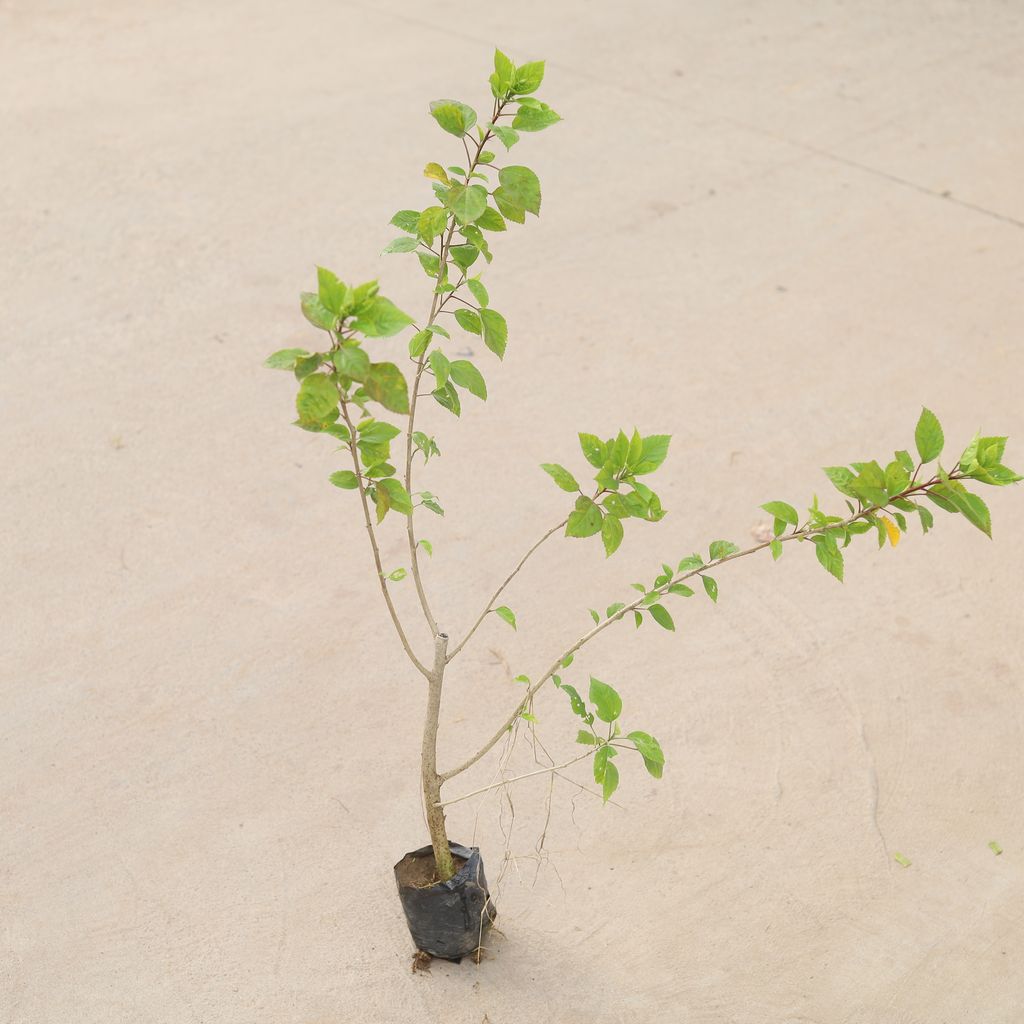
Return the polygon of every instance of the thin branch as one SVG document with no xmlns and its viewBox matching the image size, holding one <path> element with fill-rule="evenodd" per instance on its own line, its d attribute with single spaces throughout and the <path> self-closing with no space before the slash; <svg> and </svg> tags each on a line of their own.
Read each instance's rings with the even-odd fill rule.
<svg viewBox="0 0 1024 1024">
<path fill-rule="evenodd" d="M 407 518 L 407 534 L 412 576 L 423 613 L 433 636 L 438 635 L 438 627 L 430 607 L 423 584 L 418 555 L 418 546 L 412 512 Z M 407 492 L 412 495 L 413 439 L 416 410 L 420 395 L 419 387 L 426 362 L 427 353 L 425 349 L 419 357 L 411 396 L 406 435 L 406 451 L 404 485 Z M 441 246 L 438 272 L 435 280 L 438 286 L 446 275 L 448 256 L 457 222 L 453 214 L 446 236 Z M 426 327 L 431 326 L 447 300 L 442 300 L 435 287 Z M 467 171 L 467 178 L 475 167 L 485 144 L 491 134 L 489 130 L 481 139 Z M 496 114 L 501 111 L 496 99 L 493 109 Z M 469 158 L 469 149 L 466 145 L 467 158 Z"/>
<path fill-rule="evenodd" d="M 589 757 L 594 753 L 592 748 L 563 764 L 546 767 L 508 779 L 502 780 L 437 804 L 437 806 L 445 807 L 497 788 L 503 787 L 522 780 L 541 775 L 556 773 L 574 764 Z"/>
<path fill-rule="evenodd" d="M 561 522 L 549 530 L 536 542 L 529 549 L 522 557 L 512 571 L 503 581 L 489 599 L 487 604 L 465 636 L 447 657 L 450 663 L 471 638 L 493 607 L 494 603 L 523 567 L 527 561 L 544 542 L 566 525 L 567 520 L 562 520 Z"/>
<path fill-rule="evenodd" d="M 563 662 L 609 626 L 622 619 L 625 615 L 642 607 L 651 594 L 666 595 L 672 586 L 698 575 L 702 575 L 724 564 L 750 555 L 769 547 L 775 540 L 781 543 L 807 539 L 812 536 L 845 527 L 886 508 L 895 500 L 909 497 L 939 483 L 939 478 L 935 477 L 928 482 L 912 486 L 892 497 L 884 504 L 871 505 L 841 521 L 817 527 L 808 526 L 712 561 L 676 576 L 598 623 L 568 648 L 526 692 L 512 713 L 487 743 L 468 759 L 456 767 L 441 774 L 442 780 L 447 781 L 465 771 L 486 755 L 516 721 L 537 692 L 557 671 Z M 951 473 L 949 479 L 960 479 L 962 474 Z"/>
<path fill-rule="evenodd" d="M 356 430 L 349 414 L 347 401 L 339 383 L 338 388 L 342 414 L 349 432 L 349 441 L 348 445 L 353 462 L 365 523 L 379 582 L 390 616 L 407 655 L 418 671 L 429 679 L 430 673 L 413 651 L 391 598 L 383 568 L 364 483 L 362 478 L 356 445 Z"/>
</svg>

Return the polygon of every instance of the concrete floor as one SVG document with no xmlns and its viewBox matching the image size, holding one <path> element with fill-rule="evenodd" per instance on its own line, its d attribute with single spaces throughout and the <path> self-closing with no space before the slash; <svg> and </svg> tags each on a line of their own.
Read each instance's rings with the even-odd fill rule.
<svg viewBox="0 0 1024 1024">
<path fill-rule="evenodd" d="M 1005 2 L 796 2 L 420 4 L 3 0 L 0 4 L 0 416 L 0 551 L 0 1020 L 5 1024 L 647 1023 L 727 1024 L 1016 1024 L 1024 1015 L 1024 858 L 1020 491 L 989 492 L 996 541 L 944 516 L 934 534 L 879 553 L 869 539 L 850 552 L 842 588 L 803 549 L 723 569 L 721 601 L 679 609 L 677 634 L 608 630 L 567 675 L 579 685 L 590 671 L 621 688 L 629 723 L 658 734 L 670 763 L 660 784 L 627 763 L 614 807 L 559 781 L 545 829 L 545 780 L 514 788 L 515 817 L 494 793 L 452 809 L 452 836 L 481 845 L 503 916 L 486 961 L 413 974 L 390 865 L 424 840 L 416 768 L 423 689 L 387 627 L 353 501 L 324 480 L 340 464 L 324 440 L 292 429 L 289 380 L 259 366 L 274 348 L 310 341 L 296 304 L 318 261 L 357 281 L 379 274 L 400 306 L 422 310 L 425 279 L 401 256 L 378 258 L 394 210 L 429 201 L 419 167 L 459 156 L 424 111 L 438 95 L 484 105 L 492 45 L 549 63 L 543 95 L 566 119 L 513 151 L 543 179 L 544 216 L 500 239 L 488 284 L 512 331 L 504 365 L 483 354 L 492 398 L 455 421 L 427 411 L 444 453 L 422 480 L 449 509 L 425 531 L 437 549 L 426 580 L 443 625 L 459 635 L 517 554 L 563 514 L 564 497 L 536 467 L 543 460 L 579 467 L 574 432 L 638 426 L 676 438 L 658 488 L 671 515 L 656 528 L 636 524 L 608 563 L 595 543 L 551 541 L 508 594 L 520 632 L 490 621 L 451 677 L 441 749 L 445 765 L 467 754 L 515 703 L 515 673 L 535 674 L 633 581 L 718 536 L 748 540 L 762 501 L 827 493 L 819 467 L 907 447 L 922 403 L 940 414 L 952 449 L 981 430 L 1011 434 L 1010 465 L 1023 465 L 1024 8 Z M 539 699 L 540 736 L 556 757 L 573 755 L 574 721 L 553 689 Z M 388 520 L 384 560 L 402 565 L 402 532 Z M 421 651 L 427 645 L 407 585 L 398 591 Z M 497 768 L 492 759 L 459 783 L 484 786 Z M 524 743 L 509 770 L 534 764 Z"/>
</svg>

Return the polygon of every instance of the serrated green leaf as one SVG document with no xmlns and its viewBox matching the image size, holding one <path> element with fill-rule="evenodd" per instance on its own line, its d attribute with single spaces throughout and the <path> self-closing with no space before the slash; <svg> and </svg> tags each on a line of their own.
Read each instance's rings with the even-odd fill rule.
<svg viewBox="0 0 1024 1024">
<path fill-rule="evenodd" d="M 598 718 L 607 723 L 612 723 L 619 717 L 622 707 L 621 697 L 614 688 L 591 676 L 590 680 L 589 699 L 594 708 Z"/>
<path fill-rule="evenodd" d="M 332 361 L 339 374 L 360 382 L 365 380 L 370 371 L 370 359 L 366 352 L 356 344 L 348 344 L 336 349 L 332 354 Z"/>
<path fill-rule="evenodd" d="M 485 345 L 502 360 L 506 349 L 508 332 L 505 319 L 501 314 L 490 308 L 483 308 L 479 313 Z"/>
<path fill-rule="evenodd" d="M 563 467 L 557 464 L 541 464 L 541 468 L 547 473 L 562 490 L 569 492 L 574 492 L 579 490 L 579 484 L 571 473 Z"/>
<path fill-rule="evenodd" d="M 268 357 L 265 361 L 263 365 L 268 368 L 285 370 L 290 371 L 294 370 L 297 360 L 310 354 L 305 349 L 295 348 L 284 349 L 279 350 Z"/>
<path fill-rule="evenodd" d="M 413 322 L 411 317 L 400 310 L 389 300 L 377 295 L 365 305 L 351 326 L 368 337 L 390 337 L 398 333 Z"/>
<path fill-rule="evenodd" d="M 489 207 L 475 220 L 475 225 L 482 230 L 494 232 L 499 232 L 507 230 L 507 225 L 504 219 L 499 212 L 491 207 Z"/>
<path fill-rule="evenodd" d="M 476 397 L 482 400 L 486 400 L 487 396 L 486 384 L 482 375 L 475 365 L 467 360 L 455 360 L 450 365 L 451 379 L 459 386 L 467 390 Z"/>
<path fill-rule="evenodd" d="M 471 224 L 487 210 L 488 193 L 484 186 L 477 184 L 468 185 L 454 184 L 446 193 L 443 200 L 447 208 L 451 210 L 459 224 L 464 225 Z"/>
<path fill-rule="evenodd" d="M 512 87 L 512 92 L 517 95 L 524 95 L 535 92 L 540 86 L 543 80 L 545 68 L 545 61 L 536 61 L 524 64 L 516 71 Z"/>
<path fill-rule="evenodd" d="M 731 542 L 722 540 L 717 540 L 712 542 L 709 548 L 709 561 L 715 561 L 724 558 L 739 551 L 739 547 L 735 544 Z"/>
<path fill-rule="evenodd" d="M 475 279 L 471 279 L 466 282 L 467 286 L 474 297 L 481 307 L 486 307 L 489 302 L 489 296 L 486 288 L 481 281 Z"/>
<path fill-rule="evenodd" d="M 303 379 L 296 400 L 296 408 L 301 421 L 322 421 L 331 414 L 336 412 L 339 398 L 336 386 L 330 378 L 323 374 L 314 374 Z"/>
<path fill-rule="evenodd" d="M 430 107 L 430 112 L 442 129 L 456 137 L 460 138 L 475 125 L 477 118 L 475 111 L 467 105 L 456 100 L 443 99 L 431 102 Z"/>
<path fill-rule="evenodd" d="M 571 537 L 584 538 L 592 536 L 600 532 L 602 528 L 603 517 L 599 508 L 590 498 L 580 498 L 577 503 L 577 508 L 569 515 L 566 528 L 565 535 Z"/>
<path fill-rule="evenodd" d="M 538 132 L 561 121 L 560 115 L 547 104 L 542 103 L 535 107 L 520 107 L 512 122 L 512 128 L 517 131 Z"/>
<path fill-rule="evenodd" d="M 671 435 L 654 435 L 643 438 L 640 459 L 633 468 L 634 475 L 644 475 L 654 472 L 664 461 L 667 456 L 671 439 Z"/>
<path fill-rule="evenodd" d="M 352 490 L 358 488 L 358 477 L 352 470 L 341 470 L 330 475 L 329 480 L 335 486 L 344 489 Z"/>
<path fill-rule="evenodd" d="M 400 210 L 391 219 L 389 223 L 408 233 L 413 234 L 417 233 L 417 227 L 418 221 L 421 215 L 419 211 L 411 210 Z"/>
<path fill-rule="evenodd" d="M 406 253 L 414 251 L 417 247 L 419 243 L 417 239 L 404 236 L 400 236 L 392 241 L 381 251 L 381 255 L 395 253 Z"/>
<path fill-rule="evenodd" d="M 607 558 L 616 552 L 622 541 L 624 533 L 621 521 L 614 515 L 608 515 L 603 519 L 601 529 L 602 538 Z"/>
<path fill-rule="evenodd" d="M 794 507 L 783 501 L 772 501 L 762 504 L 760 507 L 776 518 L 781 520 L 795 527 L 799 525 L 799 516 L 797 511 Z"/>
<path fill-rule="evenodd" d="M 938 458 L 942 451 L 944 444 L 944 438 L 941 426 L 936 416 L 929 409 L 923 408 L 915 430 L 915 443 L 922 463 L 926 463 Z"/>
<path fill-rule="evenodd" d="M 636 748 L 643 758 L 645 766 L 650 774 L 658 780 L 662 777 L 665 761 L 665 757 L 659 742 L 651 735 L 641 731 L 634 731 L 627 734 L 626 738 L 633 742 Z"/>
<path fill-rule="evenodd" d="M 455 319 L 463 329 L 471 333 L 478 335 L 482 334 L 482 323 L 480 314 L 469 309 L 465 308 L 460 308 L 455 311 Z"/>
</svg>

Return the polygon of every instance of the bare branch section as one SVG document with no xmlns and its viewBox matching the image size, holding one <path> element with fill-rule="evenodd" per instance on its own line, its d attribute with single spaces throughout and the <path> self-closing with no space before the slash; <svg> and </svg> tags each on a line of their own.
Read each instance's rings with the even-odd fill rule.
<svg viewBox="0 0 1024 1024">
<path fill-rule="evenodd" d="M 512 571 L 503 581 L 489 599 L 487 604 L 465 636 L 448 656 L 447 662 L 451 662 L 468 642 L 493 608 L 496 601 L 524 566 L 529 559 L 545 541 L 564 527 L 567 521 L 563 519 L 561 522 L 546 532 L 523 556 Z"/>
<path fill-rule="evenodd" d="M 636 600 L 624 606 L 612 615 L 602 620 L 570 646 L 526 692 L 513 711 L 488 742 L 469 758 L 457 766 L 441 774 L 442 780 L 447 781 L 470 768 L 485 756 L 501 739 L 540 689 L 562 666 L 563 662 L 607 628 L 630 612 L 639 609 L 652 594 L 665 595 L 671 587 L 697 575 L 704 574 L 724 564 L 753 554 L 769 547 L 774 541 L 769 540 L 712 561 L 678 575 Z M 884 510 L 894 501 L 908 498 L 940 483 L 940 478 L 936 477 L 925 483 L 913 485 L 893 496 L 884 504 L 871 505 L 839 522 L 817 527 L 807 526 L 773 539 L 781 543 L 807 539 L 815 535 L 846 526 Z M 949 480 L 961 479 L 963 474 L 951 473 Z"/>
<path fill-rule="evenodd" d="M 408 657 L 419 672 L 429 679 L 430 672 L 413 651 L 391 597 L 384 572 L 378 544 L 364 484 L 360 471 L 360 466 L 356 444 L 356 430 L 349 413 L 348 406 L 339 384 L 340 408 L 349 432 L 348 446 L 353 463 L 365 524 L 374 561 L 379 584 L 389 613 L 396 631 Z"/>
<path fill-rule="evenodd" d="M 411 393 L 406 440 L 404 484 L 407 493 L 412 494 L 412 479 L 415 420 L 421 381 L 426 366 L 427 352 L 425 348 L 417 361 L 414 383 Z M 423 613 L 433 636 L 438 635 L 438 626 L 430 607 L 423 583 L 420 569 L 413 509 L 407 517 L 407 536 L 412 576 Z M 443 299 L 437 288 L 444 279 L 447 269 L 451 243 L 457 224 L 454 213 L 439 254 L 439 267 L 426 328 L 432 327 L 451 293 Z M 467 181 L 477 166 L 486 143 L 493 136 L 488 130 L 477 144 L 475 153 L 470 159 L 467 145 L 466 150 L 468 162 Z M 495 100 L 492 110 L 492 123 L 499 116 L 503 105 Z"/>
<path fill-rule="evenodd" d="M 513 784 L 520 781 L 537 776 L 555 774 L 568 767 L 592 756 L 594 748 L 589 748 L 581 754 L 561 764 L 546 767 L 508 779 L 503 780 L 439 803 L 438 807 L 446 807 L 489 791 Z"/>
</svg>

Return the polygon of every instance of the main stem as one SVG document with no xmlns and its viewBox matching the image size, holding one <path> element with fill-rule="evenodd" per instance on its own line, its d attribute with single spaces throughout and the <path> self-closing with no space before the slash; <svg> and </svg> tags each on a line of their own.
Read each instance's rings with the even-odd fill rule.
<svg viewBox="0 0 1024 1024">
<path fill-rule="evenodd" d="M 437 633 L 435 637 L 434 663 L 428 675 L 428 695 L 421 750 L 421 775 L 425 810 L 438 878 L 442 881 L 450 879 L 455 873 L 454 864 L 446 831 L 444 810 L 440 802 L 440 791 L 443 780 L 437 770 L 437 738 L 444 674 L 447 654 L 448 636 L 444 633 Z"/>
</svg>

